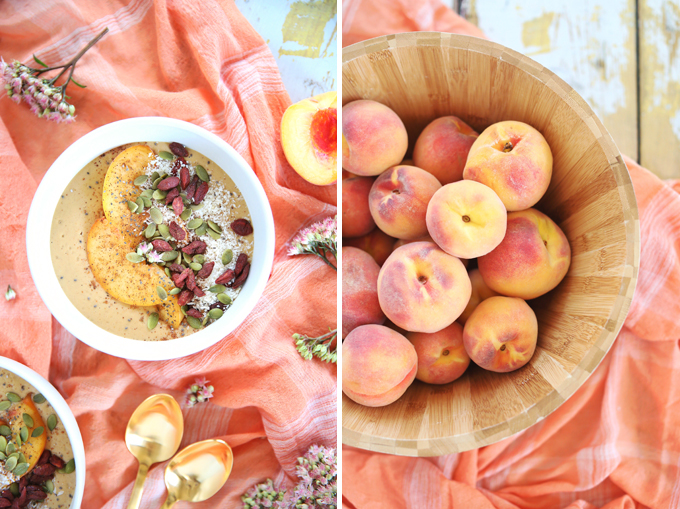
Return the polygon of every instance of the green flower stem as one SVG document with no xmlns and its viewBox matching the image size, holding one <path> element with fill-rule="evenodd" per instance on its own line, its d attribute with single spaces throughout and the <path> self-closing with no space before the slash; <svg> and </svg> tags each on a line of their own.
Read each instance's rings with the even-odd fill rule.
<svg viewBox="0 0 680 509">
<path fill-rule="evenodd" d="M 37 75 L 38 75 L 51 70 L 62 69 L 60 73 L 50 81 L 51 86 L 70 68 L 69 76 L 65 83 L 61 86 L 63 95 L 67 85 L 70 81 L 74 71 L 76 64 L 82 56 L 104 36 L 110 29 L 106 28 L 101 32 L 91 41 L 70 61 L 62 66 L 52 67 L 40 70 L 38 70 Z"/>
<path fill-rule="evenodd" d="M 322 248 L 320 248 L 322 252 L 323 253 L 321 253 L 317 251 L 311 251 L 311 253 L 320 258 L 328 265 L 332 268 L 337 271 L 337 267 L 330 262 L 327 257 L 327 253 L 330 252 L 334 254 L 335 256 L 334 252 L 329 250 L 327 251 Z"/>
<path fill-rule="evenodd" d="M 327 333 L 320 336 L 311 338 L 305 335 L 299 334 L 293 334 L 293 338 L 296 343 L 296 347 L 301 356 L 309 361 L 315 356 L 323 361 L 335 363 L 337 360 L 337 345 L 331 349 L 331 344 L 337 337 L 337 329 L 333 329 Z"/>
</svg>

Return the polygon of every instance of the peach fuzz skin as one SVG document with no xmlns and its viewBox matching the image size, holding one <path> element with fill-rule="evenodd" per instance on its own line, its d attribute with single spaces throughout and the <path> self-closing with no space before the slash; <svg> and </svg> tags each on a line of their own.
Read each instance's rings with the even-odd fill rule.
<svg viewBox="0 0 680 509">
<path fill-rule="evenodd" d="M 535 313 L 524 300 L 510 297 L 497 296 L 489 298 L 479 304 L 465 324 L 463 336 L 465 349 L 474 363 L 487 370 L 497 372 L 511 372 L 523 366 L 531 359 L 536 347 L 538 330 L 537 321 Z"/>
<path fill-rule="evenodd" d="M 548 189 L 552 174 L 553 157 L 549 146 L 542 134 L 532 127 L 521 122 L 507 121 L 494 124 L 481 133 L 470 150 L 463 174 L 464 179 L 477 181 L 490 187 L 497 193 L 508 211 L 526 210 L 536 204 Z"/>
<path fill-rule="evenodd" d="M 401 247 L 393 252 L 382 267 L 378 279 L 378 294 L 380 305 L 389 320 L 402 329 L 415 332 L 436 332 L 448 326 L 458 318 L 469 301 L 471 293 L 471 283 L 465 268 L 460 260 L 447 254 L 434 243 L 424 242 L 416 242 Z"/>
<path fill-rule="evenodd" d="M 414 346 L 418 357 L 418 369 L 415 377 L 421 381 L 433 384 L 446 384 L 458 379 L 466 370 L 470 363 L 470 358 L 465 349 L 463 341 L 463 327 L 455 322 L 446 328 L 434 333 L 426 333 L 410 332 L 405 335 Z"/>
<path fill-rule="evenodd" d="M 365 235 L 372 231 L 375 227 L 375 223 L 371 215 L 368 203 L 368 198 L 374 179 L 365 177 L 355 177 L 342 180 L 342 233 L 343 237 L 357 237 Z"/>
<path fill-rule="evenodd" d="M 469 275 L 472 288 L 472 294 L 467 306 L 457 321 L 462 324 L 465 324 L 467 320 L 471 315 L 474 310 L 481 302 L 493 296 L 498 296 L 499 294 L 489 288 L 484 281 L 478 269 L 469 270 Z"/>
<path fill-rule="evenodd" d="M 437 119 L 427 125 L 418 138 L 415 144 L 413 154 L 414 165 L 432 174 L 444 185 L 461 180 L 469 151 L 478 135 L 471 127 L 456 116 L 445 116 Z"/>
<path fill-rule="evenodd" d="M 478 268 L 487 286 L 500 294 L 529 300 L 544 294 L 556 287 L 566 275 L 570 265 L 571 253 L 569 242 L 559 226 L 546 215 L 535 209 L 509 213 L 505 238 L 498 247 L 488 254 L 478 258 Z"/>
<path fill-rule="evenodd" d="M 366 325 L 355 328 L 342 343 L 342 390 L 350 399 L 362 405 L 376 407 L 388 405 L 400 398 L 415 379 L 418 363 L 415 348 L 404 336 L 393 330 L 380 325 Z"/>
<path fill-rule="evenodd" d="M 380 269 L 378 265 L 369 254 L 359 249 L 351 247 L 343 247 L 342 252 L 343 267 L 342 276 L 342 337 L 346 337 L 357 326 L 368 324 L 382 324 L 385 320 L 385 316 L 380 307 L 377 292 L 377 281 Z"/>
<path fill-rule="evenodd" d="M 345 105 L 342 110 L 342 160 L 343 168 L 352 173 L 364 176 L 374 176 L 397 164 L 404 159 L 408 146 L 408 136 L 404 124 L 394 111 L 382 104 L 371 100 L 357 100 Z"/>
<path fill-rule="evenodd" d="M 371 255 L 378 265 L 382 265 L 393 250 L 396 239 L 387 235 L 377 228 L 368 234 L 360 237 L 343 239 L 343 246 L 354 247 L 361 249 Z"/>
<path fill-rule="evenodd" d="M 474 181 L 459 181 L 445 186 L 437 191 L 428 204 L 426 218 L 427 229 L 434 241 L 447 253 L 460 258 L 471 259 L 487 254 L 499 245 L 505 235 L 507 222 L 507 212 L 501 200 L 491 188 Z"/>
<path fill-rule="evenodd" d="M 374 221 L 379 228 L 389 235 L 401 239 L 415 239 L 427 235 L 426 215 L 430 199 L 441 187 L 437 179 L 430 174 L 416 167 L 408 166 L 395 166 L 382 173 L 374 182 L 368 197 L 369 208 Z"/>
</svg>

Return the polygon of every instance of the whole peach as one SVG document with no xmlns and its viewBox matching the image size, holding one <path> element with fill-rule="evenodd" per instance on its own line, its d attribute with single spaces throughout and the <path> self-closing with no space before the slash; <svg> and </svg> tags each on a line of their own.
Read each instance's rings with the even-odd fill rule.
<svg viewBox="0 0 680 509">
<path fill-rule="evenodd" d="M 353 247 L 342 247 L 342 338 L 358 326 L 368 324 L 382 324 L 385 320 L 385 316 L 380 307 L 377 292 L 377 281 L 380 268 L 373 258 L 368 253 Z"/>
<path fill-rule="evenodd" d="M 382 265 L 393 250 L 396 239 L 389 236 L 381 230 L 377 228 L 364 236 L 351 238 L 343 239 L 343 246 L 349 246 L 361 249 L 371 255 L 378 265 Z"/>
<path fill-rule="evenodd" d="M 538 327 L 535 313 L 524 300 L 518 298 L 495 296 L 485 300 L 479 304 L 465 324 L 463 337 L 465 348 L 470 357 L 476 364 L 485 369 L 497 372 L 507 372 L 515 370 L 525 365 L 532 358 L 537 342 Z"/>
<path fill-rule="evenodd" d="M 375 227 L 375 223 L 371 215 L 368 203 L 368 196 L 374 180 L 373 178 L 363 177 L 355 177 L 342 180 L 342 233 L 343 237 L 356 237 L 364 235 L 372 231 Z"/>
<path fill-rule="evenodd" d="M 461 180 L 469 151 L 478 135 L 472 128 L 456 116 L 446 116 L 434 120 L 422 131 L 415 144 L 413 155 L 414 165 L 432 174 L 444 185 Z"/>
<path fill-rule="evenodd" d="M 408 136 L 404 124 L 394 111 L 382 104 L 371 100 L 356 100 L 342 107 L 342 164 L 345 169 L 354 174 L 365 176 L 373 176 L 381 173 L 388 168 L 398 164 L 404 159 L 408 146 Z"/>
<path fill-rule="evenodd" d="M 410 332 L 405 335 L 414 346 L 418 357 L 418 367 L 416 378 L 424 382 L 434 384 L 444 384 L 452 382 L 462 376 L 469 365 L 470 358 L 465 349 L 463 341 L 463 326 L 455 322 L 440 331 L 433 333 Z"/>
<path fill-rule="evenodd" d="M 500 294 L 525 299 L 532 299 L 544 294 L 556 287 L 565 276 L 570 266 L 571 254 L 569 242 L 560 228 L 546 215 L 535 209 L 530 209 L 522 211 L 509 213 L 506 234 L 499 246 L 488 254 L 478 258 L 479 271 L 488 287 Z"/>
<path fill-rule="evenodd" d="M 540 132 L 525 123 L 513 121 L 507 121 L 494 124 L 483 131 L 471 147 L 463 174 L 464 179 L 478 181 L 490 187 L 498 194 L 508 211 L 524 210 L 536 204 L 545 193 L 551 180 L 553 159 L 550 147 Z"/>
<path fill-rule="evenodd" d="M 470 278 L 472 289 L 471 297 L 465 309 L 458 319 L 459 323 L 464 324 L 479 304 L 483 301 L 493 296 L 497 296 L 498 294 L 487 286 L 482 277 L 478 269 L 473 269 L 468 272 Z"/>
<path fill-rule="evenodd" d="M 395 325 L 409 331 L 422 332 L 436 332 L 448 326 L 458 318 L 468 303 L 471 293 L 471 283 L 465 268 L 460 260 L 447 254 L 434 243 L 424 242 L 416 242 L 401 247 L 393 252 L 381 268 L 378 280 L 378 295 L 381 308 L 386 315 Z"/>
<path fill-rule="evenodd" d="M 352 400 L 362 405 L 376 407 L 388 405 L 400 398 L 414 380 L 417 369 L 417 356 L 413 345 L 402 335 L 386 327 L 378 325 L 366 325 L 355 328 L 345 339 L 342 346 L 342 390 Z"/>
<path fill-rule="evenodd" d="M 395 166 L 382 173 L 374 182 L 369 195 L 369 208 L 376 225 L 388 235 L 402 239 L 414 239 L 427 235 L 426 214 L 429 201 L 435 193 L 441 186 L 435 177 L 421 169 L 411 166 Z"/>
</svg>

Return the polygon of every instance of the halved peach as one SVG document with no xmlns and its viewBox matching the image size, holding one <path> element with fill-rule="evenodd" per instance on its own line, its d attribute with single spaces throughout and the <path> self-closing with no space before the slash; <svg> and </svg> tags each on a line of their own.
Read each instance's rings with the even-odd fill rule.
<svg viewBox="0 0 680 509">
<path fill-rule="evenodd" d="M 3 420 L 10 429 L 13 437 L 12 441 L 16 442 L 15 437 L 20 436 L 22 427 L 26 427 L 28 432 L 28 440 L 21 445 L 17 452 L 22 453 L 26 459 L 29 466 L 26 473 L 30 472 L 37 463 L 45 448 L 48 432 L 44 422 L 32 399 L 32 392 L 25 396 L 21 402 L 12 404 L 12 405 L 3 416 Z M 32 436 L 34 431 L 41 426 L 42 432 L 36 437 Z M 24 418 L 25 413 L 29 418 Z M 27 425 L 32 422 L 32 426 Z"/>
<path fill-rule="evenodd" d="M 281 124 L 281 141 L 284 153 L 289 163 L 300 176 L 309 182 L 316 185 L 328 185 L 337 181 L 337 92 L 327 92 L 299 102 L 289 106 L 283 116 Z"/>
</svg>

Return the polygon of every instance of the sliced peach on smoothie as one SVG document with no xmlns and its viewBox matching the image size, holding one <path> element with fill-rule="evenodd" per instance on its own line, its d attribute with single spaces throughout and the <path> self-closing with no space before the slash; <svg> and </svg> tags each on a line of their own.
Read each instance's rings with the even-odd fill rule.
<svg viewBox="0 0 680 509">
<path fill-rule="evenodd" d="M 316 185 L 330 185 L 337 181 L 337 92 L 328 92 L 301 101 L 290 106 L 284 113 L 281 124 L 281 141 L 284 153 L 289 163 L 300 176 L 309 182 Z"/>
<path fill-rule="evenodd" d="M 463 338 L 463 327 L 455 322 L 440 331 L 432 333 L 407 332 L 406 337 L 414 345 L 418 358 L 418 369 L 415 377 L 421 381 L 433 384 L 444 384 L 452 382 L 462 376 L 470 363 L 470 358 L 464 347 Z"/>
<path fill-rule="evenodd" d="M 13 437 L 22 437 L 22 428 L 26 428 L 21 447 L 16 451 L 23 454 L 28 464 L 28 468 L 24 474 L 30 472 L 37 463 L 45 448 L 47 439 L 47 430 L 44 422 L 32 399 L 32 393 L 28 393 L 19 403 L 13 403 L 7 411 L 2 417 L 0 424 L 4 424 L 10 428 Z"/>
</svg>

